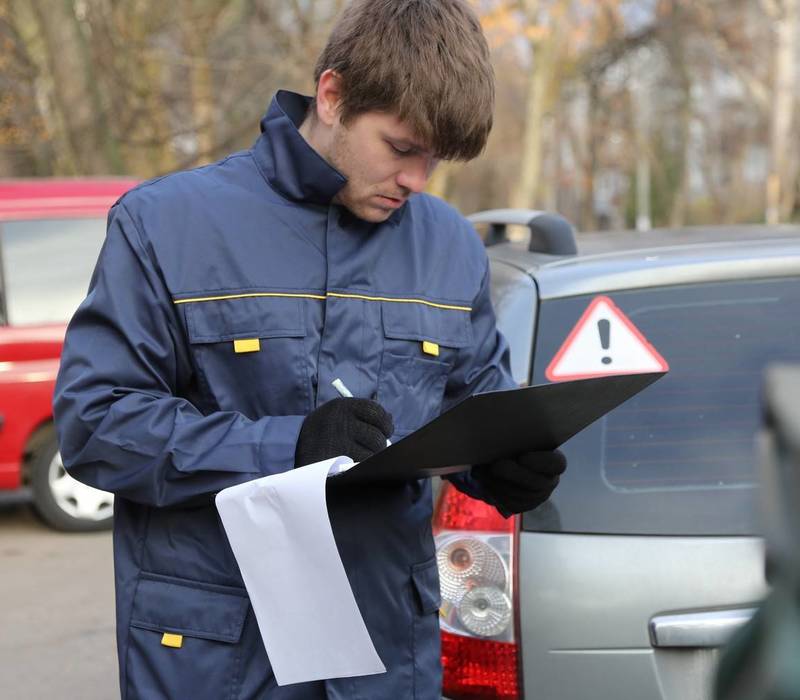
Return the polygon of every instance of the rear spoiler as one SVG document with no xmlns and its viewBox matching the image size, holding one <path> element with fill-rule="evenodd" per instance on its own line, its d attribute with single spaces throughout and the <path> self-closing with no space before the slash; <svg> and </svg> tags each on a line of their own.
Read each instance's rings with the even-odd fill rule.
<svg viewBox="0 0 800 700">
<path fill-rule="evenodd" d="M 487 247 L 506 241 L 506 230 L 509 225 L 527 226 L 530 231 L 530 238 L 528 247 L 529 251 L 557 255 L 577 255 L 577 247 L 574 227 L 568 220 L 559 215 L 542 211 L 523 209 L 496 209 L 476 213 L 467 217 L 472 224 L 489 224 L 489 231 L 485 243 Z"/>
</svg>

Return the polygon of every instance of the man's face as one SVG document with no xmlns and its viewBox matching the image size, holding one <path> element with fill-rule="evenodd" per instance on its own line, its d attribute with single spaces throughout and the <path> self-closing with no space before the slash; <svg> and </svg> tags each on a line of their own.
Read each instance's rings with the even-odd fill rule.
<svg viewBox="0 0 800 700">
<path fill-rule="evenodd" d="M 375 223 L 386 221 L 412 194 L 423 190 L 438 161 L 426 147 L 419 143 L 409 127 L 393 115 L 381 112 L 368 112 L 354 118 L 345 126 L 339 120 L 333 125 L 329 150 L 324 156 L 349 180 L 334 200 L 363 220 Z"/>
</svg>

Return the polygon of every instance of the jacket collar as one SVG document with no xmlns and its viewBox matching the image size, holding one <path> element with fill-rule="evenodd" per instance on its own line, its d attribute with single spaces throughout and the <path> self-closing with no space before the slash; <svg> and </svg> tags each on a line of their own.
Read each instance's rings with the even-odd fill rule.
<svg viewBox="0 0 800 700">
<path fill-rule="evenodd" d="M 282 90 L 277 92 L 261 122 L 261 135 L 254 147 L 255 158 L 264 176 L 272 187 L 288 199 L 299 202 L 327 205 L 346 183 L 347 179 L 309 145 L 298 129 L 305 117 L 312 98 Z"/>
<path fill-rule="evenodd" d="M 271 187 L 290 200 L 327 206 L 347 182 L 346 178 L 311 147 L 299 131 L 312 99 L 290 91 L 278 90 L 261 122 L 261 134 L 254 147 L 253 152 L 259 168 Z M 388 222 L 396 226 L 402 219 L 408 205 L 407 203 L 389 217 Z"/>
</svg>

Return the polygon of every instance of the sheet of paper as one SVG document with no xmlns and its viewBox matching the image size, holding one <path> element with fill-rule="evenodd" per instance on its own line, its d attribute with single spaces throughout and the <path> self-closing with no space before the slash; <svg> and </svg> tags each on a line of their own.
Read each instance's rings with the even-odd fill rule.
<svg viewBox="0 0 800 700">
<path fill-rule="evenodd" d="M 325 489 L 326 479 L 354 465 L 349 458 L 339 457 L 283 473 L 262 478 L 223 490 L 216 496 L 216 504 L 251 600 L 265 647 L 278 685 L 382 673 L 386 670 L 374 647 L 356 602 L 335 543 L 327 509 Z"/>
</svg>

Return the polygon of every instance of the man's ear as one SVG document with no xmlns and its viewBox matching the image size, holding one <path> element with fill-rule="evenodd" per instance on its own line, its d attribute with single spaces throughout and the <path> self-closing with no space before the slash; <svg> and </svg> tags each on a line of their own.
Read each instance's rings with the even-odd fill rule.
<svg viewBox="0 0 800 700">
<path fill-rule="evenodd" d="M 318 120 L 327 126 L 332 126 L 339 119 L 339 110 L 342 97 L 341 92 L 341 78 L 338 73 L 331 69 L 327 69 L 321 75 L 318 82 L 316 98 L 316 110 Z"/>
</svg>

